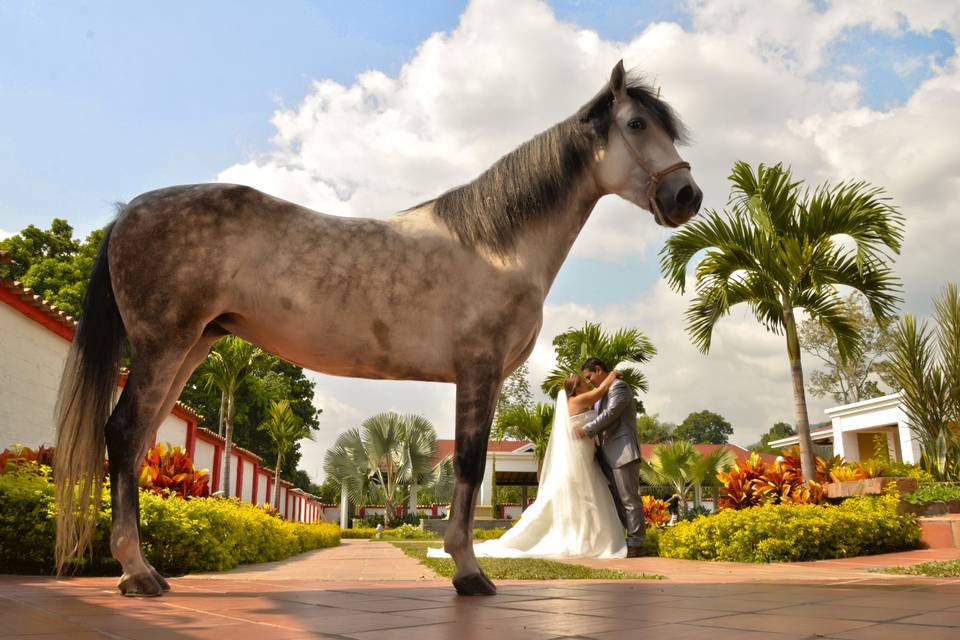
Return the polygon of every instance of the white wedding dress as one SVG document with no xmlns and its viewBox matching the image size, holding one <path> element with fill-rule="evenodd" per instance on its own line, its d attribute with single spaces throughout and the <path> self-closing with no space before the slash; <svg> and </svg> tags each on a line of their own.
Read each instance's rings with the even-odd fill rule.
<svg viewBox="0 0 960 640">
<path fill-rule="evenodd" d="M 588 423 L 598 414 L 592 410 L 569 418 L 565 393 L 561 391 L 557 401 L 557 409 L 542 469 L 537 498 L 522 514 L 518 522 L 499 539 L 485 541 L 474 546 L 475 556 L 505 558 L 624 557 L 626 553 L 625 535 L 606 479 L 595 458 L 595 444 L 593 439 L 577 439 L 572 430 Z M 441 549 L 428 549 L 428 557 L 450 557 Z"/>
</svg>

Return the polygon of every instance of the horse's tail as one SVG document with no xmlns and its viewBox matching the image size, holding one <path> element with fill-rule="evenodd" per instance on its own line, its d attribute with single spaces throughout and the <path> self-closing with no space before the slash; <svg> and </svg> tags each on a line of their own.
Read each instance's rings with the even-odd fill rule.
<svg viewBox="0 0 960 640">
<path fill-rule="evenodd" d="M 113 294 L 108 257 L 108 249 L 113 226 L 112 222 L 105 230 L 84 300 L 82 315 L 63 372 L 57 402 L 57 441 L 54 459 L 55 496 L 57 509 L 55 559 L 58 573 L 62 573 L 67 564 L 93 551 L 91 542 L 98 516 L 103 485 L 105 448 L 105 426 L 113 408 L 119 379 L 121 354 L 125 335 L 125 329 Z"/>
</svg>

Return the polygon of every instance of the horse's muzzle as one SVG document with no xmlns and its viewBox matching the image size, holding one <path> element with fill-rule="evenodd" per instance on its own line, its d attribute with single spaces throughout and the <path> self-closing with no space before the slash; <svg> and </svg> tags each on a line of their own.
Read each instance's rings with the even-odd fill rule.
<svg viewBox="0 0 960 640">
<path fill-rule="evenodd" d="M 703 198 L 702 192 L 688 171 L 679 171 L 664 177 L 657 187 L 654 202 L 654 213 L 658 223 L 664 226 L 675 228 L 687 222 L 699 212 Z"/>
</svg>

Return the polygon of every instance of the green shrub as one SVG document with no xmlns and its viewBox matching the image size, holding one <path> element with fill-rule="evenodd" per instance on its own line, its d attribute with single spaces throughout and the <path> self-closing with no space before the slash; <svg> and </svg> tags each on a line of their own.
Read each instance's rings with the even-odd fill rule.
<svg viewBox="0 0 960 640">
<path fill-rule="evenodd" d="M 403 524 L 396 528 L 385 532 L 382 538 L 394 540 L 434 540 L 437 536 L 432 532 L 426 531 L 418 527 L 411 524 Z"/>
<path fill-rule="evenodd" d="M 235 500 L 212 498 L 164 498 L 151 492 L 141 491 L 141 539 L 146 557 L 161 573 L 178 574 L 196 571 L 229 569 L 239 564 L 277 560 L 311 549 L 333 546 L 339 544 L 339 530 L 335 525 L 291 523 L 269 515 L 264 509 Z M 0 475 L 0 570 L 48 573 L 53 569 L 53 548 L 55 543 L 53 488 L 48 468 L 34 466 L 28 469 L 24 464 L 23 468 Z M 102 507 L 93 541 L 93 568 L 114 565 L 109 552 L 110 515 L 109 488 L 105 487 L 101 503 Z"/>
<path fill-rule="evenodd" d="M 904 500 L 911 503 L 916 504 L 931 502 L 954 500 L 960 500 L 960 484 L 956 483 L 944 483 L 931 482 L 919 484 L 916 492 L 904 495 Z"/>
<path fill-rule="evenodd" d="M 715 515 L 677 524 L 661 533 L 659 544 L 660 556 L 673 558 L 749 562 L 805 561 L 866 555 L 914 548 L 919 544 L 920 529 L 913 514 L 897 515 L 898 496 L 894 493 L 881 496 L 860 496 L 849 499 L 837 506 L 797 505 L 787 504 L 760 506 L 738 511 L 725 510 Z"/>
<path fill-rule="evenodd" d="M 497 539 L 506 533 L 507 529 L 474 529 L 473 535 L 473 539 L 478 541 L 494 539 Z"/>
<path fill-rule="evenodd" d="M 375 537 L 377 529 L 364 527 L 362 528 L 340 529 L 340 539 L 370 539 Z"/>
</svg>

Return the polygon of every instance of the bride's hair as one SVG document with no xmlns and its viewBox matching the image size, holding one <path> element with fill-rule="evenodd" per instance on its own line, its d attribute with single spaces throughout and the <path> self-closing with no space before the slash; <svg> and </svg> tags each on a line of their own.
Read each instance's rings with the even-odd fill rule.
<svg viewBox="0 0 960 640">
<path fill-rule="evenodd" d="M 577 395 L 576 390 L 582 378 L 576 374 L 571 374 L 564 379 L 564 389 L 568 398 L 573 397 Z"/>
</svg>

